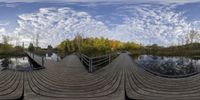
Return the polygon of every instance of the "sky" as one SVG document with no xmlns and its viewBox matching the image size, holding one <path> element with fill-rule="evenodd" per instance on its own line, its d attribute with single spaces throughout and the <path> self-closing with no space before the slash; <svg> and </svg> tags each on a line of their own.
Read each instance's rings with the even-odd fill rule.
<svg viewBox="0 0 200 100">
<path fill-rule="evenodd" d="M 40 38 L 39 39 L 39 46 L 43 47 L 47 47 L 47 45 L 57 46 L 61 42 L 66 39 L 73 39 L 77 34 L 81 34 L 84 37 L 103 37 L 115 40 L 119 40 L 125 42 L 129 41 L 144 45 L 159 44 L 157 45 L 164 46 L 177 45 L 184 44 L 187 36 L 190 30 L 200 30 L 200 15 L 199 11 L 200 7 L 200 0 L 0 0 L 0 42 L 2 42 L 2 36 L 5 35 L 9 36 L 10 43 L 14 45 L 20 45 L 24 42 L 27 47 L 31 42 L 35 44 L 36 37 Z M 196 39 L 195 42 L 200 42 L 200 39 Z"/>
</svg>

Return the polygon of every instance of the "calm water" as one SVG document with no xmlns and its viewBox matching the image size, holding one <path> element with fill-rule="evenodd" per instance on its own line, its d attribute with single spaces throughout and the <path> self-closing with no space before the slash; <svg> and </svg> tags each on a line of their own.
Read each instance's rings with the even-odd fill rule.
<svg viewBox="0 0 200 100">
<path fill-rule="evenodd" d="M 195 60 L 190 58 L 182 57 L 168 57 L 148 55 L 142 55 L 135 59 L 135 61 L 138 65 L 155 74 L 163 76 L 174 77 L 185 76 L 189 76 L 197 73 L 200 72 L 200 58 L 199 60 Z"/>
<path fill-rule="evenodd" d="M 36 69 L 40 69 L 42 67 L 38 65 L 37 64 L 27 57 L 6 57 L 4 58 L 0 58 L 0 71 L 5 70 L 10 70 L 25 71 L 31 71 Z M 46 54 L 46 59 L 49 59 L 55 61 L 60 61 L 61 57 L 54 53 L 51 54 Z"/>
<path fill-rule="evenodd" d="M 31 70 L 31 63 L 30 65 L 28 57 L 13 57 L 9 58 L 5 57 L 7 58 L 0 58 L 0 70 L 7 70 L 5 69 L 14 70 L 23 71 L 27 71 Z"/>
<path fill-rule="evenodd" d="M 46 55 L 46 59 L 49 59 L 55 61 L 60 61 L 61 59 L 61 57 L 55 53 L 47 53 Z"/>
</svg>

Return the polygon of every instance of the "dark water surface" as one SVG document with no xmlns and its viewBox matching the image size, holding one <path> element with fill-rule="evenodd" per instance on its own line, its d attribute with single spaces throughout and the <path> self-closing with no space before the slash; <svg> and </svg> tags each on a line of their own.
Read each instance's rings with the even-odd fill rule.
<svg viewBox="0 0 200 100">
<path fill-rule="evenodd" d="M 146 55 L 142 55 L 134 59 L 137 64 L 141 67 L 148 71 L 149 71 L 154 74 L 167 77 L 185 77 L 190 76 L 196 74 L 200 72 L 200 59 L 193 59 L 185 57 L 170 57 L 160 56 Z"/>
<path fill-rule="evenodd" d="M 170 57 L 160 56 L 146 55 L 142 55 L 140 56 L 134 59 L 134 60 L 139 66 L 152 73 L 160 76 L 173 77 L 184 77 L 194 75 L 200 72 L 200 59 L 193 59 L 185 57 Z M 37 69 L 39 66 L 35 64 L 32 60 L 25 56 L 26 57 L 8 57 L 0 58 L 0 71 L 3 70 L 9 70 L 26 71 L 32 71 L 33 69 Z M 54 54 L 50 55 L 46 54 L 46 59 L 50 59 L 56 61 L 61 59 L 58 55 Z"/>
<path fill-rule="evenodd" d="M 22 57 L 6 57 L 0 58 L 0 71 L 6 70 L 10 70 L 23 71 L 29 71 L 41 69 L 41 66 L 40 66 L 35 62 L 26 56 Z M 45 57 L 47 59 L 55 61 L 59 61 L 61 60 L 60 55 L 59 57 L 56 53 L 52 53 L 50 54 L 46 54 Z"/>
<path fill-rule="evenodd" d="M 28 71 L 32 69 L 31 65 L 29 61 L 28 57 L 3 57 L 5 58 L 0 58 L 0 70 L 7 70 L 7 69 L 11 70 L 24 71 Z"/>
</svg>

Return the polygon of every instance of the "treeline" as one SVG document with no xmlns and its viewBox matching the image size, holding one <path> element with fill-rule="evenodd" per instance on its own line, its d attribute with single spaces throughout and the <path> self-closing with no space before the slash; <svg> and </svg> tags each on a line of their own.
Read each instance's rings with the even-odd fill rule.
<svg viewBox="0 0 200 100">
<path fill-rule="evenodd" d="M 150 46 L 145 46 L 145 53 L 150 54 L 158 55 L 169 56 L 198 56 L 199 58 L 200 54 L 200 35 L 199 31 L 195 30 L 191 30 L 184 38 L 186 38 L 185 45 L 181 45 L 166 47 L 159 46 L 155 44 L 154 44 Z"/>
<path fill-rule="evenodd" d="M 65 53 L 80 52 L 90 56 L 95 56 L 109 53 L 119 51 L 128 51 L 132 53 L 133 55 L 148 54 L 164 56 L 200 56 L 200 43 L 193 43 L 182 45 L 165 47 L 161 46 L 159 46 L 156 44 L 155 44 L 148 46 L 143 46 L 138 44 L 134 42 L 122 42 L 115 40 L 111 40 L 104 38 L 82 38 L 79 36 L 72 40 L 67 39 L 67 40 L 64 41 L 57 46 L 57 50 L 62 53 Z"/>
<path fill-rule="evenodd" d="M 172 46 L 167 47 L 159 46 L 156 44 L 145 46 L 140 45 L 134 42 L 123 42 L 116 40 L 110 40 L 106 38 L 100 37 L 102 38 L 83 38 L 79 35 L 77 35 L 74 39 L 70 40 L 68 39 L 62 42 L 58 45 L 56 49 L 61 53 L 64 54 L 68 53 L 79 52 L 90 56 L 94 56 L 101 55 L 118 51 L 128 51 L 132 53 L 133 55 L 148 54 L 164 56 L 199 56 L 200 54 L 200 43 L 189 43 L 184 45 Z"/>
<path fill-rule="evenodd" d="M 74 39 L 70 40 L 68 39 L 62 42 L 57 46 L 57 50 L 62 53 L 69 53 L 76 52 L 80 52 L 87 55 L 92 56 L 102 55 L 105 54 L 118 51 L 129 50 L 138 50 L 143 47 L 133 42 L 122 42 L 115 40 L 110 40 L 102 37 L 100 38 L 83 38 L 80 36 L 76 36 Z"/>
<path fill-rule="evenodd" d="M 15 47 L 12 45 L 8 43 L 9 39 L 9 37 L 4 35 L 2 35 L 2 39 L 3 41 L 4 42 L 0 43 L 0 54 L 1 58 L 3 56 L 18 56 L 25 55 L 23 51 L 23 47 L 19 46 L 15 46 Z"/>
<path fill-rule="evenodd" d="M 0 43 L 0 55 L 3 56 L 20 56 L 25 55 L 23 51 L 23 47 L 19 46 L 13 47 L 12 45 L 8 44 L 4 44 Z"/>
<path fill-rule="evenodd" d="M 47 51 L 47 49 L 46 48 L 36 47 L 32 44 L 34 43 L 30 43 L 27 49 L 29 52 L 32 52 L 38 55 L 42 56 L 46 55 Z M 49 46 L 50 46 L 50 45 L 49 44 Z"/>
<path fill-rule="evenodd" d="M 159 46 L 155 44 L 150 46 L 146 46 L 145 48 L 145 52 L 148 54 L 160 55 L 167 56 L 200 56 L 200 43 L 191 43 L 189 44 L 188 44 L 176 46 L 165 47 Z"/>
<path fill-rule="evenodd" d="M 119 51 L 128 51 L 135 55 L 146 54 L 160 55 L 167 56 L 200 56 L 200 43 L 195 43 L 194 40 L 196 39 L 192 38 L 196 35 L 191 35 L 189 39 L 188 40 L 187 44 L 183 45 L 166 47 L 159 46 L 155 44 L 153 45 L 147 46 L 143 46 L 134 42 L 123 42 L 116 40 L 110 40 L 106 38 L 100 37 L 102 38 L 91 38 L 93 37 L 84 38 L 80 35 L 76 35 L 74 39 L 67 39 L 59 44 L 56 48 L 53 48 L 49 45 L 47 50 L 46 48 L 34 47 L 32 43 L 29 44 L 28 50 L 38 54 L 45 55 L 47 51 L 50 47 L 55 52 L 57 52 L 62 55 L 60 56 L 65 55 L 70 53 L 79 52 L 85 54 L 89 56 L 97 56 Z M 5 36 L 3 36 L 3 41 L 0 45 L 0 55 L 24 55 L 23 48 L 24 47 L 18 46 L 15 47 L 9 44 L 8 43 L 9 38 Z"/>
</svg>

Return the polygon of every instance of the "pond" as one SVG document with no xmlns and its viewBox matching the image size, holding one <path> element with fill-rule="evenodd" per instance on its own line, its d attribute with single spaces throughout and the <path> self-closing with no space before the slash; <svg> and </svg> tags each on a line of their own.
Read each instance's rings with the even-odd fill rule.
<svg viewBox="0 0 200 100">
<path fill-rule="evenodd" d="M 32 60 L 30 59 L 26 56 L 22 57 L 6 57 L 0 58 L 0 71 L 6 70 L 10 70 L 25 71 L 29 71 L 41 69 L 43 68 L 40 66 Z M 60 61 L 61 59 L 62 58 L 55 53 L 49 53 L 51 54 L 46 54 L 45 58 L 48 59 L 55 61 Z"/>
<path fill-rule="evenodd" d="M 45 59 L 49 59 L 55 61 L 60 61 L 61 59 L 61 58 L 58 54 L 54 53 L 47 53 L 45 57 L 47 58 Z"/>
<path fill-rule="evenodd" d="M 142 55 L 133 60 L 141 67 L 150 72 L 157 75 L 167 77 L 185 77 L 193 75 L 199 73 L 200 69 L 200 59 L 195 59 L 184 57 L 170 57 L 160 56 L 146 55 Z"/>
<path fill-rule="evenodd" d="M 10 70 L 23 71 L 32 71 L 34 69 L 40 67 L 33 62 L 27 57 L 26 56 L 24 57 L 8 57 L 0 58 L 0 71 L 6 70 Z"/>
<path fill-rule="evenodd" d="M 27 57 L 10 57 L 12 58 L 4 57 L 6 58 L 1 58 L 0 61 L 0 69 L 3 70 L 7 69 L 14 70 L 30 70 L 30 65 Z"/>
</svg>

